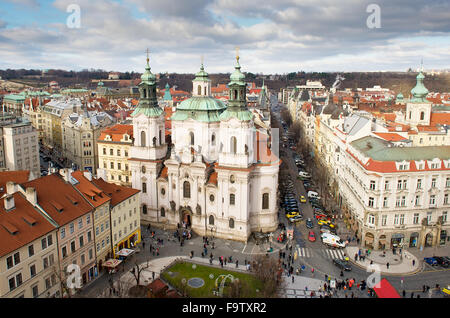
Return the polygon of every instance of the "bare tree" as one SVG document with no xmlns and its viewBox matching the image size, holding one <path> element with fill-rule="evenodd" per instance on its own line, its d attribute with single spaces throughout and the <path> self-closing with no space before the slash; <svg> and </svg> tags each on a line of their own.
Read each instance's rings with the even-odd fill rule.
<svg viewBox="0 0 450 318">
<path fill-rule="evenodd" d="M 146 265 L 142 265 L 140 266 L 136 259 L 134 266 L 131 271 L 136 281 L 136 285 L 140 285 L 140 280 L 142 271 L 143 271 L 148 268 L 149 268 L 149 266 L 148 261 Z"/>
<path fill-rule="evenodd" d="M 278 291 L 282 284 L 281 277 L 282 270 L 280 264 L 274 257 L 263 255 L 256 255 L 253 260 L 252 270 L 257 278 L 263 283 L 262 294 L 263 292 L 263 297 L 278 297 Z"/>
</svg>

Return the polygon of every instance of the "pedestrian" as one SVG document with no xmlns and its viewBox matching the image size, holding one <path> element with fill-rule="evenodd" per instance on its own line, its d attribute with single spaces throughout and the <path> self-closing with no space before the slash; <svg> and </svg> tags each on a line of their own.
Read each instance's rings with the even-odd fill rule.
<svg viewBox="0 0 450 318">
<path fill-rule="evenodd" d="M 292 275 L 292 283 L 294 283 L 294 275 Z"/>
<path fill-rule="evenodd" d="M 343 271 L 341 269 L 340 276 L 341 277 L 345 276 L 344 275 Z"/>
<path fill-rule="evenodd" d="M 236 260 L 236 268 L 238 268 L 238 260 Z"/>
<path fill-rule="evenodd" d="M 314 268 L 311 268 L 312 275 L 314 278 Z"/>
<path fill-rule="evenodd" d="M 386 265 L 387 269 L 389 269 L 389 264 L 390 266 L 389 261 Z"/>
<path fill-rule="evenodd" d="M 412 265 L 414 268 L 415 264 L 415 259 L 413 259 L 412 261 Z"/>
<path fill-rule="evenodd" d="M 426 287 L 427 286 L 423 285 L 423 293 L 425 293 L 426 289 Z"/>
<path fill-rule="evenodd" d="M 159 256 L 159 248 L 157 248 L 156 251 L 156 255 Z"/>
<path fill-rule="evenodd" d="M 414 296 L 414 292 L 411 293 L 411 298 L 415 297 Z"/>
<path fill-rule="evenodd" d="M 212 243 L 212 249 L 216 248 L 215 247 L 215 243 L 213 241 Z"/>
<path fill-rule="evenodd" d="M 328 276 L 329 275 L 325 274 L 325 281 L 328 281 Z"/>
<path fill-rule="evenodd" d="M 358 259 L 358 255 L 359 254 L 355 253 L 355 257 L 354 258 L 356 262 Z"/>
<path fill-rule="evenodd" d="M 142 241 L 142 244 L 144 250 L 145 248 L 145 241 Z"/>
<path fill-rule="evenodd" d="M 155 278 L 155 273 L 156 272 L 152 271 L 152 278 L 153 282 Z"/>
<path fill-rule="evenodd" d="M 405 297 L 406 296 L 406 292 L 404 289 L 402 292 L 402 296 Z"/>
</svg>

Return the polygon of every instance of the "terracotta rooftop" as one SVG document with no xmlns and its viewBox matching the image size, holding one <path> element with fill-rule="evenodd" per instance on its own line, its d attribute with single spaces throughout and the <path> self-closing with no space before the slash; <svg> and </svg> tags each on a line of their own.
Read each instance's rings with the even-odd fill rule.
<svg viewBox="0 0 450 318">
<path fill-rule="evenodd" d="M 25 188 L 30 187 L 35 187 L 37 194 L 38 203 L 51 218 L 60 226 L 68 223 L 94 210 L 85 199 L 75 190 L 71 184 L 66 182 L 59 174 L 55 173 L 28 182 L 22 183 L 21 186 Z"/>
<path fill-rule="evenodd" d="M 97 187 L 84 176 L 83 172 L 79 171 L 72 172 L 72 177 L 78 181 L 78 183 L 74 185 L 82 194 L 88 202 L 92 204 L 96 208 L 111 200 L 111 198 L 106 195 L 102 190 Z"/>
<path fill-rule="evenodd" d="M 30 176 L 30 171 L 26 170 L 22 170 L 24 171 L 6 171 L 0 172 L 0 196 L 2 196 L 5 192 L 6 194 L 6 184 L 9 180 L 17 184 L 19 184 L 28 181 Z"/>
<path fill-rule="evenodd" d="M 106 135 L 110 135 L 113 142 L 120 142 L 123 138 L 123 134 L 128 134 L 132 139 L 133 135 L 133 126 L 131 125 L 117 124 L 115 125 L 107 128 L 102 131 L 98 139 L 98 141 L 105 141 Z"/>
<path fill-rule="evenodd" d="M 16 192 L 12 196 L 14 200 L 15 207 L 7 212 L 4 206 L 5 197 L 0 199 L 0 241 L 2 242 L 0 245 L 0 257 L 8 254 L 24 246 L 55 229 L 56 228 L 37 211 L 33 207 L 20 192 Z"/>
<path fill-rule="evenodd" d="M 111 198 L 111 207 L 115 206 L 123 201 L 140 192 L 140 190 L 135 189 L 114 184 L 106 182 L 101 178 L 97 179 L 93 178 L 92 181 L 95 185 L 105 193 Z"/>
<path fill-rule="evenodd" d="M 408 138 L 406 138 L 396 133 L 388 133 L 374 132 L 374 134 L 385 140 L 395 142 L 403 141 L 404 140 L 408 140 Z"/>
</svg>

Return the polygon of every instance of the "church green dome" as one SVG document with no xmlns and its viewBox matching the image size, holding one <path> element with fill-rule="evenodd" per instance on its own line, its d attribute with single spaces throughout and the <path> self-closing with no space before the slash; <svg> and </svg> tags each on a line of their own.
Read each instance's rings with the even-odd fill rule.
<svg viewBox="0 0 450 318">
<path fill-rule="evenodd" d="M 237 57 L 236 60 L 235 71 L 231 74 L 230 78 L 231 82 L 228 84 L 231 85 L 236 84 L 245 86 L 245 81 L 244 83 L 245 77 L 245 75 L 240 71 L 241 67 L 239 63 L 239 57 Z"/>
<path fill-rule="evenodd" d="M 156 76 L 150 72 L 149 59 L 147 59 L 147 65 L 144 72 L 141 77 L 142 83 L 148 84 L 151 85 L 155 84 L 156 80 Z"/>
<path fill-rule="evenodd" d="M 199 121 L 205 121 L 210 122 L 215 121 L 219 121 L 219 116 L 227 107 L 219 100 L 215 98 L 207 96 L 196 96 L 183 101 L 178 105 L 174 114 L 171 118 L 171 120 L 185 120 L 189 118 Z"/>
<path fill-rule="evenodd" d="M 194 81 L 210 81 L 208 77 L 208 73 L 204 70 L 204 67 L 202 63 L 200 70 L 200 71 L 195 74 L 195 78 Z"/>
<path fill-rule="evenodd" d="M 416 78 L 417 80 L 416 86 L 411 90 L 411 94 L 413 95 L 412 101 L 415 102 L 426 102 L 426 97 L 429 92 L 427 88 L 425 87 L 423 83 L 424 76 L 421 71 Z"/>
</svg>

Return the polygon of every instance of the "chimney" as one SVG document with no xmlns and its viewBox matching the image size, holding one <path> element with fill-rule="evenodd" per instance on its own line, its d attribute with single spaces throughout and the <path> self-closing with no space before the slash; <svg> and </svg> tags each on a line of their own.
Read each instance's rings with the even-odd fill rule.
<svg viewBox="0 0 450 318">
<path fill-rule="evenodd" d="M 8 211 L 14 209 L 15 205 L 14 198 L 12 194 L 8 194 L 4 199 L 4 206 L 6 211 Z"/>
<path fill-rule="evenodd" d="M 66 182 L 70 182 L 70 177 L 72 170 L 67 168 L 62 168 L 64 169 L 60 169 L 59 172 L 60 174 Z"/>
<path fill-rule="evenodd" d="M 89 171 L 84 171 L 83 173 L 85 178 L 86 178 L 90 181 L 92 181 L 92 173 Z"/>
<path fill-rule="evenodd" d="M 37 193 L 35 188 L 31 187 L 27 187 L 26 190 L 26 197 L 29 202 L 35 206 L 36 204 L 37 206 Z"/>
<path fill-rule="evenodd" d="M 12 194 L 16 192 L 16 184 L 14 182 L 10 181 L 9 180 L 6 184 L 6 193 L 8 194 Z"/>
</svg>

